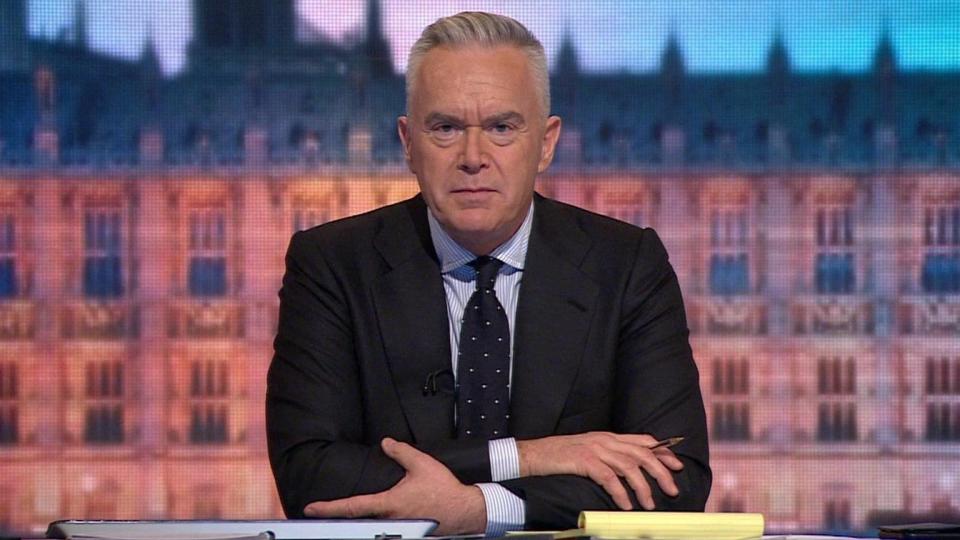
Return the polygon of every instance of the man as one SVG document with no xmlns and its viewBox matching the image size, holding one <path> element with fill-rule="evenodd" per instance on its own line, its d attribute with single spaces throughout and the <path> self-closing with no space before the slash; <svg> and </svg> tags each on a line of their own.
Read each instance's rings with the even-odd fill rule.
<svg viewBox="0 0 960 540">
<path fill-rule="evenodd" d="M 462 13 L 430 24 L 411 51 L 407 75 L 408 115 L 397 120 L 406 160 L 422 191 L 415 199 L 295 234 L 287 255 L 275 356 L 268 377 L 267 414 L 271 462 L 286 513 L 291 517 L 437 518 L 439 534 L 500 533 L 509 528 L 571 527 L 583 509 L 703 510 L 710 486 L 705 418 L 677 280 L 656 234 L 534 195 L 534 180 L 551 164 L 562 121 L 549 113 L 549 81 L 542 45 L 521 24 L 509 18 L 485 13 Z M 676 449 L 651 448 L 658 439 L 685 436 Z"/>
</svg>

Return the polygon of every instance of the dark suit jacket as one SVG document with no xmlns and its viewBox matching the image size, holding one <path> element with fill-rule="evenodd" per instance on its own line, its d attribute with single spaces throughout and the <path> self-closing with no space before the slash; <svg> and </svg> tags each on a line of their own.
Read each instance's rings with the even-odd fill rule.
<svg viewBox="0 0 960 540">
<path fill-rule="evenodd" d="M 464 484 L 491 481 L 487 441 L 456 439 L 452 380 L 435 393 L 423 391 L 427 375 L 450 368 L 451 357 L 446 303 L 440 268 L 430 237 L 423 199 L 417 198 L 294 234 L 287 254 L 275 354 L 268 374 L 267 423 L 270 459 L 286 514 L 300 518 L 306 503 L 386 490 L 403 477 L 405 471 L 381 452 L 378 441 L 387 436 L 413 444 L 445 463 Z M 627 433 L 649 433 L 658 438 L 681 435 L 687 439 L 674 449 L 686 467 L 675 475 L 681 495 L 673 499 L 663 494 L 648 475 L 658 510 L 703 510 L 711 484 L 704 410 L 677 279 L 657 234 L 538 196 L 516 316 L 510 431 L 518 440 L 599 430 Z M 612 499 L 591 479 L 566 475 L 522 478 L 501 483 L 526 501 L 528 528 L 572 527 L 581 509 L 615 509 Z"/>
</svg>

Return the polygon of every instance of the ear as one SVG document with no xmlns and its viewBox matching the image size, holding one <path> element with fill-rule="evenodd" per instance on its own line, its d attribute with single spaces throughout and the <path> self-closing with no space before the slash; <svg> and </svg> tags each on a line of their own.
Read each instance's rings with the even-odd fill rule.
<svg viewBox="0 0 960 540">
<path fill-rule="evenodd" d="M 543 137 L 540 160 L 538 164 L 538 173 L 544 172 L 549 166 L 553 159 L 557 143 L 561 132 L 562 122 L 560 116 L 550 116 L 546 122 L 546 126 Z"/>
<path fill-rule="evenodd" d="M 411 145 L 412 139 L 410 129 L 409 120 L 407 116 L 399 116 L 397 120 L 397 131 L 402 144 L 405 161 L 406 161 L 411 172 L 415 174 L 417 173 L 413 169 L 411 159 Z"/>
</svg>

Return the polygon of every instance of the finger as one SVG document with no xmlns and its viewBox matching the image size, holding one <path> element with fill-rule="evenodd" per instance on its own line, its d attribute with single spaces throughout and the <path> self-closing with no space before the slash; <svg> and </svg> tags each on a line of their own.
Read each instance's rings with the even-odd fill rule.
<svg viewBox="0 0 960 540">
<path fill-rule="evenodd" d="M 382 439 L 381 446 L 385 454 L 403 467 L 407 472 L 412 472 L 425 465 L 424 458 L 428 456 L 407 443 L 397 441 L 389 437 Z"/>
<path fill-rule="evenodd" d="M 653 453 L 648 451 L 649 455 L 644 457 L 641 467 L 651 475 L 657 482 L 664 493 L 670 496 L 677 496 L 679 491 L 673 478 L 672 472 L 665 467 Z"/>
<path fill-rule="evenodd" d="M 658 464 L 661 463 L 672 470 L 678 471 L 684 468 L 682 462 L 673 454 L 671 450 L 664 448 L 653 450 L 634 444 L 627 444 L 620 442 L 616 445 L 615 450 L 630 456 L 635 462 L 636 466 L 643 466 L 650 463 L 652 468 L 648 469 L 652 475 L 656 471 L 662 471 L 661 475 L 655 475 L 658 479 L 662 476 L 670 476 L 669 484 L 673 484 L 671 473 Z M 669 493 L 665 486 L 664 488 L 668 495 L 674 496 L 678 493 Z M 663 486 L 663 482 L 657 482 Z M 657 462 L 657 466 L 652 464 Z"/>
<path fill-rule="evenodd" d="M 652 495 L 652 491 L 645 477 L 642 473 L 640 468 L 634 468 L 629 473 L 624 476 L 634 492 L 641 506 L 646 510 L 651 511 L 655 509 L 655 503 Z"/>
<path fill-rule="evenodd" d="M 626 434 L 615 434 L 616 439 L 620 442 L 625 443 L 644 448 L 648 448 L 654 445 L 659 441 L 654 437 L 648 434 L 638 434 L 628 433 Z"/>
<path fill-rule="evenodd" d="M 673 471 L 679 471 L 683 469 L 684 465 L 682 461 L 670 450 L 665 448 L 661 448 L 653 451 L 656 457 L 665 465 Z"/>
<path fill-rule="evenodd" d="M 640 464 L 635 461 L 633 455 L 614 452 L 604 451 L 600 459 L 620 476 L 624 477 L 633 490 L 642 507 L 647 510 L 654 510 L 654 503 L 650 488 L 640 469 Z"/>
<path fill-rule="evenodd" d="M 622 510 L 632 510 L 632 504 L 628 495 L 620 480 L 619 476 L 613 469 L 598 460 L 592 463 L 588 468 L 588 477 L 603 488 L 611 497 L 617 506 Z"/>
<path fill-rule="evenodd" d="M 345 518 L 380 517 L 385 515 L 381 497 L 376 494 L 349 497 L 330 501 L 318 501 L 308 504 L 304 510 L 304 515 L 308 517 L 325 518 L 341 517 Z"/>
</svg>

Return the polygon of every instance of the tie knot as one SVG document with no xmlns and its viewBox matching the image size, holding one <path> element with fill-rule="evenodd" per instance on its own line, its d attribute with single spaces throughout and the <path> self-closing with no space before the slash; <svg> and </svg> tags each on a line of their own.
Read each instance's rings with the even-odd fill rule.
<svg viewBox="0 0 960 540">
<path fill-rule="evenodd" d="M 467 263 L 477 271 L 476 283 L 477 289 L 488 288 L 493 289 L 496 277 L 500 267 L 505 263 L 496 258 L 488 256 L 480 256 L 469 263 Z"/>
</svg>

